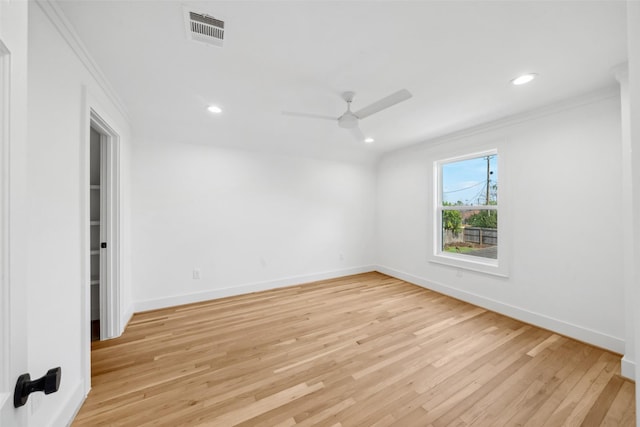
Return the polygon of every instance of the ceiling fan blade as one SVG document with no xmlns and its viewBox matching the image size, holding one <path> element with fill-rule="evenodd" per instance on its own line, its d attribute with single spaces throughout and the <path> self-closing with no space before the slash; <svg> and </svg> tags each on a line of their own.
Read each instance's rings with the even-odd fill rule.
<svg viewBox="0 0 640 427">
<path fill-rule="evenodd" d="M 353 136 L 360 142 L 364 142 L 365 138 L 365 136 L 361 130 L 358 126 L 356 126 L 354 127 L 349 129 Z"/>
<path fill-rule="evenodd" d="M 406 100 L 412 97 L 412 95 L 407 89 L 402 89 L 363 108 L 353 113 L 360 119 L 362 119 L 392 106 L 396 104 Z"/>
<path fill-rule="evenodd" d="M 338 118 L 325 115 L 314 114 L 310 113 L 300 113 L 296 112 L 282 111 L 283 116 L 284 115 L 298 117 L 311 118 L 329 120 L 336 121 Z"/>
</svg>

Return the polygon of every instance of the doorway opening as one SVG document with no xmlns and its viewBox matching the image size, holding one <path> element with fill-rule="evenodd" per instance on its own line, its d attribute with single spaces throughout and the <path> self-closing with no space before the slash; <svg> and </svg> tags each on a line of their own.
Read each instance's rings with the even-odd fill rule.
<svg viewBox="0 0 640 427">
<path fill-rule="evenodd" d="M 88 170 L 89 174 L 89 258 L 89 319 L 85 319 L 89 324 L 91 340 L 104 340 L 118 336 L 120 329 L 120 312 L 119 223 L 119 166 L 118 134 L 92 109 L 90 116 Z"/>
<path fill-rule="evenodd" d="M 106 260 L 104 256 L 100 257 L 100 245 L 104 237 L 104 228 L 100 226 L 105 222 L 105 212 L 100 208 L 105 207 L 103 199 L 104 191 L 101 192 L 101 183 L 103 176 L 102 172 L 104 168 L 101 161 L 102 148 L 101 145 L 101 134 L 91 126 L 90 131 L 90 243 L 90 295 L 91 307 L 90 311 L 91 315 L 91 341 L 100 340 L 101 336 L 100 325 L 100 314 L 101 290 L 100 283 L 104 287 L 106 280 L 104 268 L 101 263 Z"/>
</svg>

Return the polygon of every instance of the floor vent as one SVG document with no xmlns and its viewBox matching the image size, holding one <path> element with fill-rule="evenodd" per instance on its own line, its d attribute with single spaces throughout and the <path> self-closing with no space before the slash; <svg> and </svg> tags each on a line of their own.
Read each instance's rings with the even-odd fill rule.
<svg viewBox="0 0 640 427">
<path fill-rule="evenodd" d="M 224 21 L 220 20 L 208 15 L 185 10 L 185 16 L 187 35 L 188 39 L 203 42 L 215 46 L 222 47 L 224 38 Z"/>
</svg>

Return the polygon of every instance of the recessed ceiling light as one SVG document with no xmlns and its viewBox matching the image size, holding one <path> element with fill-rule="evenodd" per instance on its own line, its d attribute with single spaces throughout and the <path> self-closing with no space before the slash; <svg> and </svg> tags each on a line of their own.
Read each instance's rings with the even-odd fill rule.
<svg viewBox="0 0 640 427">
<path fill-rule="evenodd" d="M 207 108 L 207 109 L 209 112 L 217 114 L 222 112 L 222 109 L 219 107 L 215 105 L 212 105 Z"/>
<path fill-rule="evenodd" d="M 373 143 L 374 141 L 374 139 L 370 137 L 366 137 L 368 138 L 365 138 L 364 142 L 367 143 Z"/>
<path fill-rule="evenodd" d="M 512 80 L 511 83 L 514 85 L 522 85 L 530 82 L 537 77 L 537 73 L 528 73 L 530 74 L 525 74 L 518 77 Z"/>
</svg>

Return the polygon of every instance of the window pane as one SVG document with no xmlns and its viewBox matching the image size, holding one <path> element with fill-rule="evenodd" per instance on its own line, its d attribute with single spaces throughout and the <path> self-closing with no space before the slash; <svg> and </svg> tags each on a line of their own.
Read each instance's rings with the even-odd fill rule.
<svg viewBox="0 0 640 427">
<path fill-rule="evenodd" d="M 497 235 L 498 231 L 498 215 L 497 210 L 442 210 L 442 252 L 457 253 L 485 258 L 497 259 L 498 243 Z"/>
<path fill-rule="evenodd" d="M 462 206 L 493 205 L 497 204 L 498 178 L 497 159 L 497 155 L 491 155 L 454 162 L 442 164 L 442 200 L 443 206 L 457 205 Z"/>
</svg>

